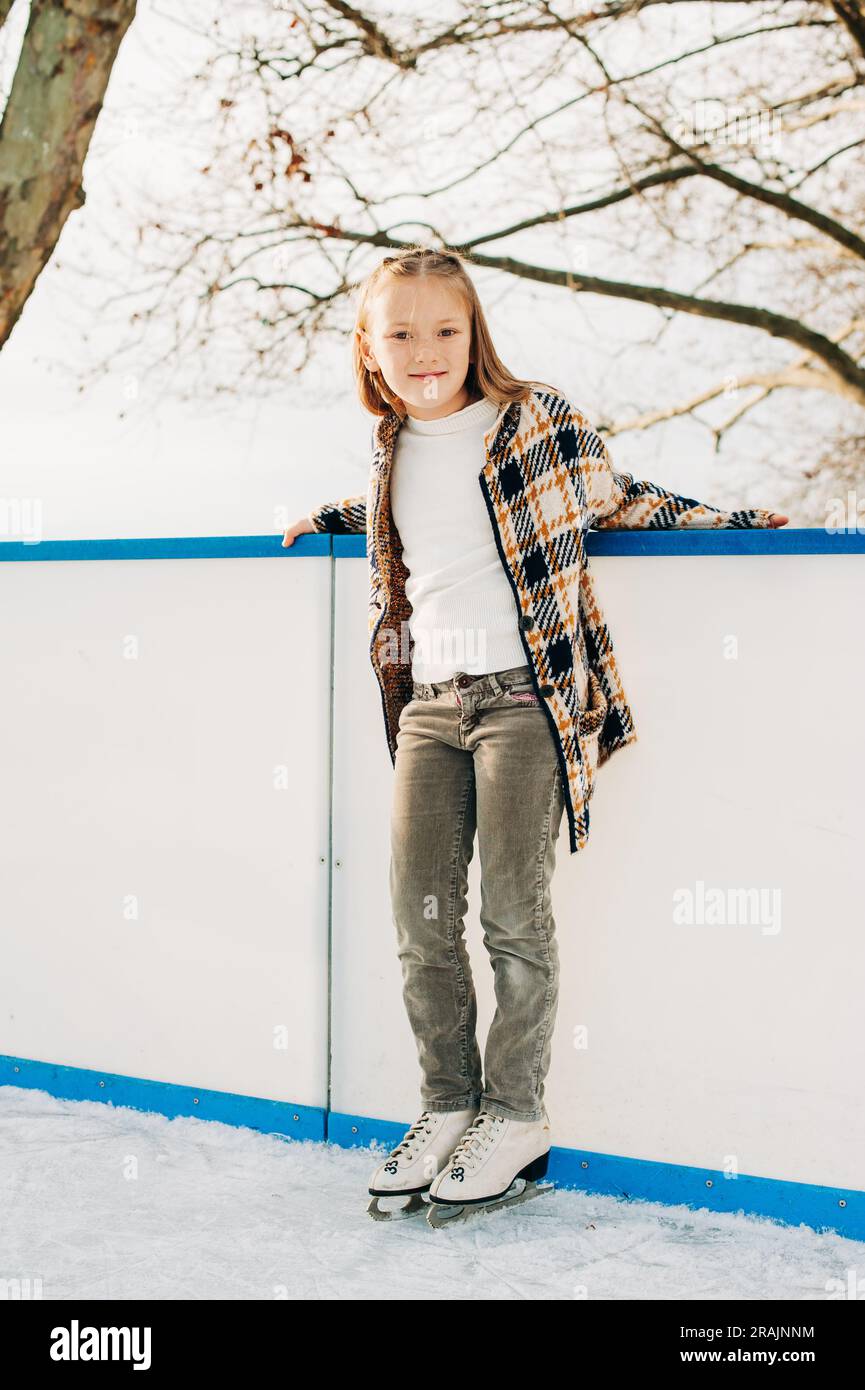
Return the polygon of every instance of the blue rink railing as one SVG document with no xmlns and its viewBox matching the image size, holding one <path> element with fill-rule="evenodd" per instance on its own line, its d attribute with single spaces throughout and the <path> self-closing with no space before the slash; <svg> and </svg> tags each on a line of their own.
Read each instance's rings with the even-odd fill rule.
<svg viewBox="0 0 865 1390">
<path fill-rule="evenodd" d="M 366 535 L 305 534 L 297 538 L 291 547 L 283 547 L 279 534 L 243 536 L 155 537 L 0 542 L 0 561 L 32 561 L 205 558 L 298 557 L 331 554 L 337 558 L 366 556 Z M 786 528 L 768 529 L 687 528 L 677 529 L 589 530 L 587 540 L 587 554 L 592 555 L 731 555 L 826 554 L 853 555 L 865 553 L 865 523 L 861 529 Z"/>
</svg>

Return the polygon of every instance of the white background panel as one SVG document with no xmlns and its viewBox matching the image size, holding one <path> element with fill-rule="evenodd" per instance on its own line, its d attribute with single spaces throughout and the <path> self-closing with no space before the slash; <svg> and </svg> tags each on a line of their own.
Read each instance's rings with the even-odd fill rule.
<svg viewBox="0 0 865 1390">
<path fill-rule="evenodd" d="M 0 1051 L 12 1055 L 313 1105 L 326 1101 L 327 807 L 330 559 L 278 564 L 267 558 L 3 563 L 0 567 L 0 629 L 6 661 L 1 695 L 4 970 L 0 982 Z M 125 917 L 129 896 L 137 899 L 137 920 Z M 125 659 L 134 640 L 138 657 Z"/>
</svg>

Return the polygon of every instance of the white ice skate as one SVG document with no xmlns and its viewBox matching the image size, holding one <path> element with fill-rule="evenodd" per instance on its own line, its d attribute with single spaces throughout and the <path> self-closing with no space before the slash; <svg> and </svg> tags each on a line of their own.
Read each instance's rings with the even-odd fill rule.
<svg viewBox="0 0 865 1390">
<path fill-rule="evenodd" d="M 551 1144 L 551 1128 L 546 1110 L 539 1121 L 525 1122 L 505 1118 L 482 1109 L 473 1125 L 468 1127 L 443 1170 L 432 1183 L 428 1195 L 427 1221 L 434 1229 L 463 1220 L 482 1211 L 518 1204 L 554 1190 L 553 1183 L 537 1184 L 546 1175 Z"/>
<path fill-rule="evenodd" d="M 389 1220 L 412 1216 L 426 1209 L 428 1189 L 453 1152 L 456 1143 L 479 1113 L 477 1107 L 449 1112 L 424 1111 L 406 1133 L 402 1141 L 375 1170 L 371 1178 L 369 1192 L 373 1196 L 367 1210 L 374 1219 Z"/>
</svg>

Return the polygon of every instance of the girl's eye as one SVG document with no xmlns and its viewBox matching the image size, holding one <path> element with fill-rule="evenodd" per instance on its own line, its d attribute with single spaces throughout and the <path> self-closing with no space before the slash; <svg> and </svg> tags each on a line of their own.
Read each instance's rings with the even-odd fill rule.
<svg viewBox="0 0 865 1390">
<path fill-rule="evenodd" d="M 406 335 L 407 330 L 399 330 L 394 332 L 391 336 L 397 339 L 403 339 Z M 440 331 L 444 333 L 453 334 L 458 333 L 458 330 L 451 328 L 447 328 Z"/>
</svg>

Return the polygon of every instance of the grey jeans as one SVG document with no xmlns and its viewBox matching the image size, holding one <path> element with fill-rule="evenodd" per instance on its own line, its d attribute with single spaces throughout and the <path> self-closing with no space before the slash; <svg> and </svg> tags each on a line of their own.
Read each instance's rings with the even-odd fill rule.
<svg viewBox="0 0 865 1390">
<path fill-rule="evenodd" d="M 429 684 L 414 682 L 412 700 L 402 709 L 397 738 L 391 824 L 390 892 L 403 978 L 403 995 L 421 1066 L 423 1108 L 441 1113 L 478 1105 L 505 1117 L 523 1121 L 540 1120 L 558 1000 L 558 959 L 550 887 L 564 802 L 556 750 L 546 713 L 533 691 L 528 665 L 476 676 L 458 672 L 451 680 Z M 483 1083 L 476 1035 L 476 1001 L 464 934 L 468 868 L 477 835 L 481 873 L 480 919 L 493 969 L 496 1007 L 486 1042 Z"/>
</svg>

